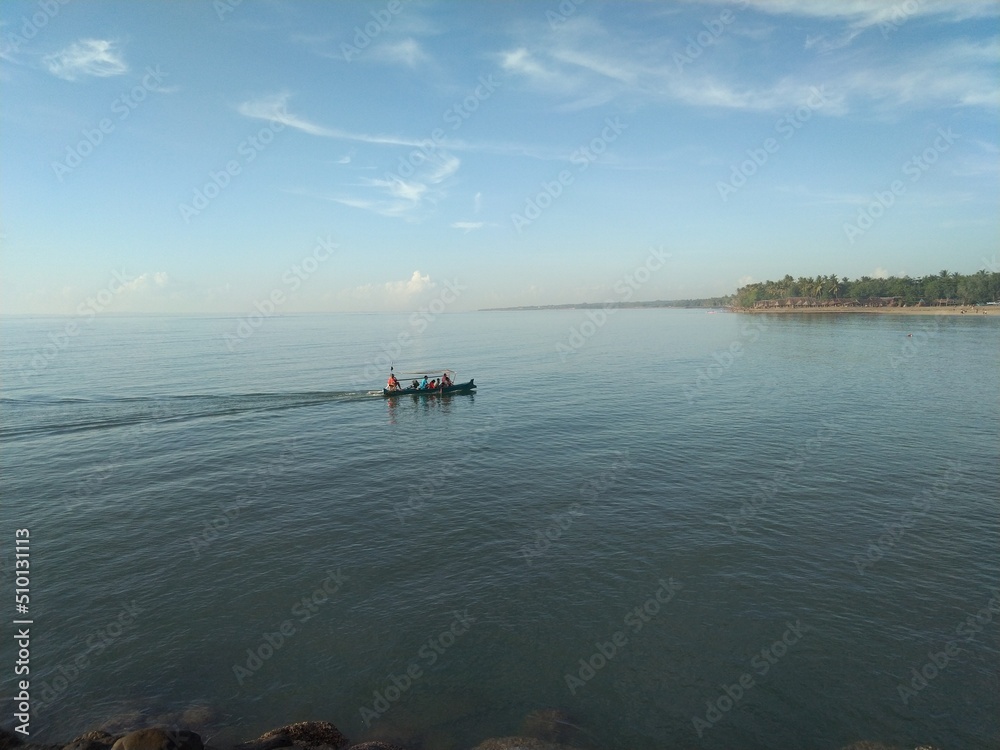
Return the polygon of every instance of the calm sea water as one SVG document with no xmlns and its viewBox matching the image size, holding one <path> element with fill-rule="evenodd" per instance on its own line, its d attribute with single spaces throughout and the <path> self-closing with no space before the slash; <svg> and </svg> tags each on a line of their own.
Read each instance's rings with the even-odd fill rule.
<svg viewBox="0 0 1000 750">
<path fill-rule="evenodd" d="M 40 741 L 61 741 L 115 716 L 138 712 L 151 721 L 203 703 L 217 711 L 212 744 L 224 744 L 297 719 L 330 719 L 353 738 L 413 737 L 429 748 L 466 748 L 489 736 L 517 734 L 524 716 L 537 709 L 561 708 L 579 728 L 573 742 L 592 748 L 836 748 L 858 739 L 982 749 L 1000 744 L 1000 579 L 998 575 L 1000 330 L 997 319 L 876 316 L 753 317 L 674 310 L 619 311 L 602 322 L 572 311 L 441 315 L 419 332 L 407 314 L 275 317 L 229 351 L 224 337 L 238 321 L 220 318 L 108 318 L 82 322 L 71 337 L 59 318 L 2 321 L 3 558 L 8 595 L 13 594 L 12 529 L 30 528 L 33 726 Z M 474 396 L 390 402 L 370 393 L 385 382 L 384 349 L 400 370 L 448 366 L 481 386 Z M 11 639 L 3 647 L 4 696 L 14 695 Z"/>
</svg>

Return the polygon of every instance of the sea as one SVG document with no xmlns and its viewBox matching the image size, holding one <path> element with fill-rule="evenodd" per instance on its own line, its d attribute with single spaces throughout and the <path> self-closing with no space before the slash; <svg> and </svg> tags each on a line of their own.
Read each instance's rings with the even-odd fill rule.
<svg viewBox="0 0 1000 750">
<path fill-rule="evenodd" d="M 17 672 L 23 644 L 6 635 L 0 656 L 5 728 L 18 726 L 19 681 L 28 679 L 31 741 L 60 743 L 97 726 L 186 721 L 220 749 L 295 720 L 330 720 L 354 741 L 380 738 L 430 750 L 462 750 L 489 738 L 533 733 L 582 748 L 839 748 L 860 740 L 955 750 L 1000 747 L 1000 319 L 991 316 L 761 315 L 675 309 L 570 309 L 426 314 L 359 314 L 256 317 L 6 317 L 0 320 L 0 477 L 4 595 L 8 634 L 29 628 L 27 673 Z M 474 394 L 386 399 L 380 393 L 392 366 L 401 378 L 448 369 L 479 386 Z"/>
</svg>

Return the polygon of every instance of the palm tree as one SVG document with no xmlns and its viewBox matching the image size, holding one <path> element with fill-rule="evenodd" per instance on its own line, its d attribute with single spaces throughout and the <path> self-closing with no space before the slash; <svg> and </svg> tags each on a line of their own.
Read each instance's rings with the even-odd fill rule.
<svg viewBox="0 0 1000 750">
<path fill-rule="evenodd" d="M 839 281 L 836 273 L 828 278 L 828 287 L 830 291 L 834 298 L 839 298 Z"/>
</svg>

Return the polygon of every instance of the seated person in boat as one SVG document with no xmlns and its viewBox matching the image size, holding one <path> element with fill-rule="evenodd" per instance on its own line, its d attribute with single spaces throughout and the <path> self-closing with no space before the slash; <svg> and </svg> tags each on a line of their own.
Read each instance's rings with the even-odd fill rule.
<svg viewBox="0 0 1000 750">
<path fill-rule="evenodd" d="M 424 376 L 419 386 L 420 389 L 425 390 L 428 388 L 428 380 L 427 376 Z"/>
<path fill-rule="evenodd" d="M 419 384 L 417 380 L 413 380 L 411 383 L 410 388 L 415 390 L 419 388 Z"/>
<path fill-rule="evenodd" d="M 452 382 L 446 371 L 442 376 L 441 381 L 441 387 L 447 387 L 452 385 Z"/>
<path fill-rule="evenodd" d="M 400 389 L 400 384 L 394 373 L 391 372 L 387 384 L 387 389 L 392 391 Z"/>
<path fill-rule="evenodd" d="M 436 380 L 431 380 L 429 385 L 428 388 L 429 390 L 433 390 L 437 389 L 438 385 Z"/>
</svg>

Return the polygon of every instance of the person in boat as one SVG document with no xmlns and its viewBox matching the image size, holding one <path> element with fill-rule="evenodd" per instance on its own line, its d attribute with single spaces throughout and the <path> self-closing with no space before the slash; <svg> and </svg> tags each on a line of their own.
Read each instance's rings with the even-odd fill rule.
<svg viewBox="0 0 1000 750">
<path fill-rule="evenodd" d="M 437 380 L 431 380 L 429 386 L 429 390 L 434 390 L 438 388 Z"/>
<path fill-rule="evenodd" d="M 450 378 L 446 372 L 442 374 L 441 383 L 441 387 L 448 387 L 453 384 Z"/>
<path fill-rule="evenodd" d="M 387 384 L 387 389 L 392 391 L 400 389 L 400 384 L 394 373 L 391 372 Z"/>
<path fill-rule="evenodd" d="M 428 385 L 429 385 L 427 376 L 424 376 L 419 386 L 420 390 L 424 390 L 428 389 Z"/>
<path fill-rule="evenodd" d="M 415 390 L 419 389 L 419 385 L 418 381 L 414 379 L 411 383 L 410 388 L 414 390 Z"/>
</svg>

